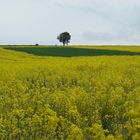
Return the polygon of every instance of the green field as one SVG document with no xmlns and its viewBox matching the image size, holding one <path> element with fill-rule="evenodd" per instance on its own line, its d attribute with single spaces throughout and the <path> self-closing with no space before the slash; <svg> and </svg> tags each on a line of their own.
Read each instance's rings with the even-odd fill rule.
<svg viewBox="0 0 140 140">
<path fill-rule="evenodd" d="M 92 47 L 87 46 L 89 47 L 83 47 L 85 46 L 81 47 L 80 46 L 74 47 L 55 47 L 51 46 L 53 47 L 33 47 L 35 48 L 31 47 L 12 47 L 8 49 L 24 52 L 25 52 L 36 55 L 41 56 L 53 56 L 68 57 L 85 56 L 101 56 L 105 55 L 109 56 L 118 55 L 128 55 L 132 56 L 136 55 L 140 55 L 140 52 L 130 51 L 129 49 L 127 50 L 128 49 L 121 50 L 123 47 L 121 48 L 120 46 L 120 51 L 117 47 L 114 47 L 112 50 L 110 47 L 110 49 L 106 47 L 94 47 L 90 46 Z M 116 48 L 116 51 L 115 49 Z"/>
<path fill-rule="evenodd" d="M 45 46 L 1 46 L 0 49 L 0 139 L 3 140 L 140 140 L 140 46 L 71 46 L 67 47 Z"/>
</svg>

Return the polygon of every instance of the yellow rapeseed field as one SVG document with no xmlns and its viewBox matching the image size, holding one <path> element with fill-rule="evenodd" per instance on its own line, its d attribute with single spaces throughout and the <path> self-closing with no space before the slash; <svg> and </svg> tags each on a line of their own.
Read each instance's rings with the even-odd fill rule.
<svg viewBox="0 0 140 140">
<path fill-rule="evenodd" d="M 67 57 L 38 56 L 24 52 L 20 52 L 12 50 L 8 50 L 1 47 L 0 50 L 0 140 L 140 140 L 140 55 L 107 55 L 89 56 Z M 94 48 L 110 50 L 115 50 L 136 52 L 140 52 L 140 47 L 123 47 L 119 46 L 114 47 L 110 46 L 102 47 L 93 47 L 87 46 L 90 48 Z M 79 46 L 79 48 L 85 48 L 85 46 Z"/>
</svg>

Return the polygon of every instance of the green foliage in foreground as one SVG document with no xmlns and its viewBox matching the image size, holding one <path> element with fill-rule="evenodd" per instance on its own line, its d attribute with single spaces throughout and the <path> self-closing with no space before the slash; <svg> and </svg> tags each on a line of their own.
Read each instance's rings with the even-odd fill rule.
<svg viewBox="0 0 140 140">
<path fill-rule="evenodd" d="M 139 140 L 140 138 L 140 56 L 107 56 L 85 57 L 62 58 L 60 57 L 41 57 L 13 51 L 0 49 L 0 139 L 5 140 Z"/>
</svg>

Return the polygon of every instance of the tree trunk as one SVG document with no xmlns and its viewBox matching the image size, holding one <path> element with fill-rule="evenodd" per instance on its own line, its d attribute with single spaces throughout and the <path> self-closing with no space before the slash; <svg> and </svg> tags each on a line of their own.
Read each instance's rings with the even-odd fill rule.
<svg viewBox="0 0 140 140">
<path fill-rule="evenodd" d="M 63 46 L 65 46 L 65 42 L 63 42 Z"/>
</svg>

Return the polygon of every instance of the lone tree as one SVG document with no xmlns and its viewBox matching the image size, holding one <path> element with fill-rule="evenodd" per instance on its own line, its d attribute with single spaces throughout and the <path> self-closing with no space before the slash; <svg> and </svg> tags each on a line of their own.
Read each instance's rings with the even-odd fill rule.
<svg viewBox="0 0 140 140">
<path fill-rule="evenodd" d="M 60 34 L 57 38 L 59 41 L 63 43 L 63 46 L 68 45 L 69 41 L 70 43 L 71 36 L 68 32 L 64 32 Z"/>
</svg>

